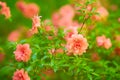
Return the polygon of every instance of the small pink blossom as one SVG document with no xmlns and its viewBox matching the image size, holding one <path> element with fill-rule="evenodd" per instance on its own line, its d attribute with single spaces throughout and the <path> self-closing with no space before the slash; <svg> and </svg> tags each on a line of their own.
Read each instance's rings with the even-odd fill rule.
<svg viewBox="0 0 120 80">
<path fill-rule="evenodd" d="M 72 20 L 71 19 L 63 18 L 65 17 L 59 19 L 58 26 L 64 27 L 68 27 L 72 25 Z"/>
<path fill-rule="evenodd" d="M 34 16 L 32 20 L 32 26 L 39 27 L 40 25 L 40 17 L 42 16 Z"/>
<path fill-rule="evenodd" d="M 58 27 L 58 25 L 60 17 L 59 13 L 56 12 L 52 14 L 52 21 L 54 26 L 57 27 Z"/>
<path fill-rule="evenodd" d="M 111 40 L 109 38 L 105 40 L 104 45 L 105 48 L 108 49 L 112 46 Z"/>
<path fill-rule="evenodd" d="M 1 11 L 0 9 L 0 14 L 1 14 L 5 15 L 6 19 L 10 18 L 11 16 L 10 9 L 6 4 L 5 2 L 1 2 L 0 0 Z"/>
<path fill-rule="evenodd" d="M 75 13 L 74 9 L 69 5 L 64 5 L 66 6 L 61 7 L 59 12 L 61 16 L 65 17 L 67 19 L 72 19 L 74 17 Z"/>
<path fill-rule="evenodd" d="M 73 22 L 72 20 L 73 20 L 75 13 L 74 8 L 73 10 L 72 6 L 68 5 L 66 5 L 62 7 L 61 6 L 60 10 L 52 15 L 52 21 L 54 26 L 57 27 L 67 27 L 72 26 Z"/>
<path fill-rule="evenodd" d="M 107 39 L 103 34 L 103 36 L 99 36 L 96 38 L 97 44 L 98 46 L 102 46 L 107 49 L 109 49 L 112 45 L 111 41 L 108 37 Z"/>
<path fill-rule="evenodd" d="M 15 30 L 16 31 L 11 32 L 8 37 L 8 40 L 12 42 L 15 42 L 19 40 L 20 36 L 20 35 L 19 31 Z"/>
<path fill-rule="evenodd" d="M 45 26 L 45 30 L 47 31 L 51 31 L 53 29 L 49 26 Z"/>
<path fill-rule="evenodd" d="M 17 7 L 22 13 L 25 17 L 30 18 L 34 17 L 35 14 L 36 16 L 39 12 L 39 8 L 35 3 L 31 3 L 27 4 L 26 3 L 22 1 L 18 1 L 16 4 Z"/>
<path fill-rule="evenodd" d="M 103 46 L 104 44 L 104 40 L 105 42 L 106 38 L 103 34 L 103 36 L 99 36 L 96 38 L 97 42 L 98 47 L 99 46 Z"/>
<path fill-rule="evenodd" d="M 21 45 L 23 44 L 18 44 L 16 50 L 15 52 L 14 50 L 15 58 L 18 62 L 19 61 L 27 62 L 30 58 L 32 50 L 31 52 L 31 50 L 29 44 L 25 44 Z"/>
<path fill-rule="evenodd" d="M 33 34 L 38 32 L 38 26 L 39 28 L 41 24 L 40 23 L 40 16 L 34 16 L 32 19 L 32 27 L 31 31 Z"/>
<path fill-rule="evenodd" d="M 86 52 L 87 47 L 88 49 L 88 44 L 86 38 L 85 38 L 80 34 L 74 34 L 74 36 L 73 34 L 71 38 L 68 39 L 70 40 L 67 40 L 67 45 L 66 46 L 68 53 L 73 53 L 75 55 L 81 55 L 85 52 Z"/>
<path fill-rule="evenodd" d="M 91 11 L 92 10 L 92 6 L 90 5 L 88 5 L 87 8 L 88 11 Z"/>
<path fill-rule="evenodd" d="M 66 36 L 65 34 L 65 39 L 67 40 L 73 36 L 71 35 L 78 34 L 77 27 L 74 27 L 73 26 L 65 28 L 65 32 Z"/>
<path fill-rule="evenodd" d="M 23 70 L 25 69 L 20 69 L 22 70 L 16 70 L 18 71 L 14 72 L 13 79 L 11 80 L 30 80 L 30 78 L 27 72 L 25 71 Z"/>
<path fill-rule="evenodd" d="M 93 15 L 92 18 L 94 20 L 100 21 L 101 20 L 105 20 L 108 16 L 109 14 L 107 10 L 103 7 L 98 7 L 96 11 L 98 14 L 97 15 Z"/>
</svg>

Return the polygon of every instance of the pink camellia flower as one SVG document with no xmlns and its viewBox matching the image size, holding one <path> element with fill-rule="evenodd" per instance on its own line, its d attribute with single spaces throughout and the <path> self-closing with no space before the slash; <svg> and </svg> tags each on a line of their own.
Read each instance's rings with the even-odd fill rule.
<svg viewBox="0 0 120 80">
<path fill-rule="evenodd" d="M 52 21 L 54 26 L 57 27 L 67 27 L 72 26 L 73 22 L 74 21 L 72 21 L 75 14 L 75 12 L 73 8 L 71 7 L 73 6 L 68 5 L 64 5 L 66 6 L 61 7 L 59 11 L 54 13 L 52 16 Z"/>
<path fill-rule="evenodd" d="M 72 19 L 68 19 L 63 17 L 64 18 L 61 18 L 59 19 L 58 26 L 67 27 L 71 26 L 72 24 Z"/>
<path fill-rule="evenodd" d="M 54 14 L 53 12 L 52 19 L 53 25 L 56 27 L 58 27 L 58 23 L 60 18 L 60 16 L 56 11 Z"/>
<path fill-rule="evenodd" d="M 25 71 L 23 70 L 25 69 L 20 69 L 22 70 L 16 70 L 18 71 L 14 72 L 13 79 L 11 80 L 30 80 L 30 78 L 27 72 Z"/>
<path fill-rule="evenodd" d="M 18 41 L 20 37 L 20 33 L 16 30 L 12 32 L 11 32 L 8 37 L 8 40 L 12 42 L 14 42 Z"/>
<path fill-rule="evenodd" d="M 65 38 L 67 41 L 70 37 L 71 39 L 71 36 L 74 34 L 78 34 L 77 27 L 74 27 L 73 26 L 65 28 L 65 32 L 66 36 L 65 34 Z"/>
<path fill-rule="evenodd" d="M 88 5 L 87 8 L 88 11 L 91 11 L 92 10 L 92 6 L 90 5 Z"/>
<path fill-rule="evenodd" d="M 74 9 L 69 5 L 64 5 L 66 6 L 61 7 L 59 12 L 61 16 L 65 17 L 67 19 L 72 19 L 74 17 L 75 13 Z"/>
<path fill-rule="evenodd" d="M 30 18 L 34 17 L 35 14 L 36 16 L 39 12 L 39 8 L 35 3 L 31 3 L 27 4 L 26 3 L 22 1 L 18 1 L 16 4 L 17 7 L 22 13 L 25 17 Z"/>
<path fill-rule="evenodd" d="M 11 16 L 10 9 L 6 4 L 5 2 L 1 2 L 0 0 L 0 8 L 1 6 L 0 14 L 1 14 L 5 15 L 6 19 L 10 18 Z"/>
<path fill-rule="evenodd" d="M 26 9 L 24 15 L 29 18 L 33 17 L 33 16 L 38 14 L 39 12 L 39 7 L 34 3 L 30 3 L 32 4 L 28 4 Z"/>
<path fill-rule="evenodd" d="M 98 7 L 96 11 L 98 14 L 97 15 L 93 15 L 92 18 L 94 20 L 100 21 L 101 20 L 105 20 L 108 16 L 109 14 L 107 10 L 103 7 Z"/>
<path fill-rule="evenodd" d="M 74 34 L 74 36 L 73 34 L 71 38 L 68 39 L 70 40 L 67 40 L 66 48 L 67 48 L 68 53 L 73 53 L 75 55 L 81 55 L 85 52 L 86 52 L 87 47 L 88 49 L 88 44 L 86 38 L 85 38 L 80 34 Z"/>
<path fill-rule="evenodd" d="M 96 39 L 98 47 L 99 46 L 103 46 L 104 42 L 106 39 L 107 38 L 103 35 L 104 36 L 98 36 Z"/>
<path fill-rule="evenodd" d="M 39 27 L 40 25 L 40 17 L 42 16 L 34 16 L 32 20 L 32 26 L 34 26 Z"/>
<path fill-rule="evenodd" d="M 34 34 L 38 32 L 38 26 L 39 28 L 41 24 L 40 23 L 40 16 L 34 16 L 32 19 L 32 27 L 31 32 Z"/>
<path fill-rule="evenodd" d="M 16 7 L 24 14 L 26 7 L 26 3 L 22 1 L 18 1 L 16 4 Z"/>
<path fill-rule="evenodd" d="M 99 36 L 96 38 L 97 44 L 98 46 L 102 46 L 107 49 L 109 49 L 112 45 L 111 41 L 108 37 L 107 39 L 103 34 L 103 36 Z"/>
<path fill-rule="evenodd" d="M 45 26 L 45 30 L 47 31 L 51 31 L 53 29 L 49 26 Z"/>
<path fill-rule="evenodd" d="M 104 45 L 105 48 L 108 49 L 112 46 L 111 40 L 109 38 L 105 40 Z"/>
<path fill-rule="evenodd" d="M 18 62 L 19 61 L 27 62 L 30 58 L 32 50 L 31 52 L 31 50 L 29 44 L 25 44 L 21 45 L 23 44 L 18 44 L 16 50 L 15 52 L 14 50 L 15 58 Z"/>
</svg>

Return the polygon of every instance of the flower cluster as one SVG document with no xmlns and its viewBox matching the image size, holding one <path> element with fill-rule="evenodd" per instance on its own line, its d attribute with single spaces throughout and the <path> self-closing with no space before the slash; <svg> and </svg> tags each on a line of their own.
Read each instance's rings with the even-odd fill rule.
<svg viewBox="0 0 120 80">
<path fill-rule="evenodd" d="M 39 12 L 39 8 L 35 3 L 31 3 L 27 4 L 23 1 L 18 1 L 16 4 L 17 7 L 22 13 L 25 17 L 30 18 L 34 17 L 35 14 L 36 16 Z"/>
<path fill-rule="evenodd" d="M 0 10 L 0 14 L 5 15 L 6 19 L 10 18 L 11 16 L 10 9 L 5 2 L 1 2 L 0 0 L 0 5 L 1 9 Z"/>
<path fill-rule="evenodd" d="M 107 39 L 103 34 L 103 36 L 99 36 L 96 38 L 97 42 L 97 45 L 100 46 L 105 47 L 103 48 L 109 49 L 112 45 L 111 41 L 108 37 Z"/>
</svg>

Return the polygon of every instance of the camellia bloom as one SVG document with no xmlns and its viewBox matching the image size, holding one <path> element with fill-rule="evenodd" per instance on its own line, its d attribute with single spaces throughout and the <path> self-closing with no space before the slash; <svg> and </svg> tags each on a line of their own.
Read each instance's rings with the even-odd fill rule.
<svg viewBox="0 0 120 80">
<path fill-rule="evenodd" d="M 68 39 L 70 40 L 67 40 L 66 48 L 67 48 L 68 53 L 73 53 L 75 55 L 81 55 L 85 52 L 86 52 L 87 47 L 88 49 L 88 43 L 86 38 L 85 38 L 80 34 L 74 34 L 74 36 L 73 34 L 71 38 Z"/>
<path fill-rule="evenodd" d="M 30 80 L 30 78 L 27 72 L 25 71 L 23 70 L 25 69 L 20 69 L 22 70 L 18 70 L 14 73 L 13 78 L 12 80 Z"/>
<path fill-rule="evenodd" d="M 39 8 L 35 3 L 31 3 L 27 4 L 26 3 L 22 1 L 18 1 L 16 4 L 17 7 L 22 13 L 25 17 L 30 18 L 34 17 L 35 14 L 36 16 L 39 12 Z"/>
<path fill-rule="evenodd" d="M 18 41 L 19 37 L 20 39 L 20 34 L 16 29 L 15 31 L 11 32 L 8 37 L 8 40 L 12 42 L 14 42 Z"/>
<path fill-rule="evenodd" d="M 77 27 L 74 27 L 73 26 L 65 28 L 65 33 L 66 33 L 65 38 L 67 41 L 70 37 L 71 39 L 71 36 L 74 34 L 78 34 Z"/>
<path fill-rule="evenodd" d="M 38 29 L 36 28 L 40 27 L 40 17 L 42 16 L 34 16 L 32 19 L 32 27 L 31 31 L 33 34 L 38 32 Z"/>
<path fill-rule="evenodd" d="M 25 44 L 21 45 L 23 44 L 18 44 L 17 47 L 16 51 L 14 51 L 15 57 L 16 60 L 19 61 L 27 62 L 30 58 L 32 50 L 31 52 L 31 50 L 29 44 Z"/>
<path fill-rule="evenodd" d="M 103 36 L 99 36 L 96 38 L 97 44 L 98 46 L 102 46 L 107 49 L 109 49 L 112 45 L 111 41 L 108 37 L 107 39 L 103 34 Z"/>
<path fill-rule="evenodd" d="M 6 4 L 5 2 L 1 2 L 0 0 L 0 5 L 1 9 L 0 10 L 0 14 L 1 14 L 5 15 L 6 19 L 10 18 L 11 16 L 10 9 Z"/>
<path fill-rule="evenodd" d="M 66 5 L 62 7 L 61 6 L 60 10 L 52 15 L 52 21 L 54 26 L 57 27 L 67 27 L 72 26 L 73 22 L 73 20 L 75 13 L 74 8 L 73 10 L 72 6 L 68 5 Z"/>
<path fill-rule="evenodd" d="M 97 15 L 93 15 L 92 18 L 94 20 L 101 21 L 99 20 L 104 20 L 108 17 L 109 13 L 108 12 L 105 8 L 101 6 L 102 7 L 98 7 L 96 12 L 99 13 Z"/>
<path fill-rule="evenodd" d="M 69 5 L 64 5 L 66 6 L 61 7 L 59 12 L 61 16 L 62 16 L 69 20 L 70 19 L 72 19 L 74 17 L 75 13 L 74 9 Z"/>
</svg>

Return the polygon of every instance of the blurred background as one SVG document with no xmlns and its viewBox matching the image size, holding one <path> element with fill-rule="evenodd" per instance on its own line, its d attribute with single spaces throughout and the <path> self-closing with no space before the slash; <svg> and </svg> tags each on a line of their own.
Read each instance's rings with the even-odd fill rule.
<svg viewBox="0 0 120 80">
<path fill-rule="evenodd" d="M 3 46 L 4 46 L 4 45 L 9 33 L 14 30 L 21 26 L 25 26 L 27 28 L 31 28 L 32 24 L 32 20 L 30 18 L 26 18 L 16 6 L 16 3 L 19 1 L 23 1 L 21 0 L 2 0 L 0 1 L 6 2 L 9 7 L 10 7 L 12 17 L 11 15 L 11 19 L 5 19 L 4 15 L 0 15 L 0 47 Z M 35 3 L 39 8 L 39 15 L 44 17 L 40 18 L 43 20 L 47 19 L 51 19 L 51 15 L 62 6 L 64 5 L 73 3 L 74 0 L 61 0 L 63 1 L 59 0 L 23 0 L 27 3 Z M 100 0 L 103 6 L 106 7 L 110 14 L 111 17 L 112 15 L 112 20 L 118 21 L 117 20 L 119 16 L 120 18 L 120 7 L 119 9 L 120 5 L 120 1 L 118 0 Z"/>
</svg>

